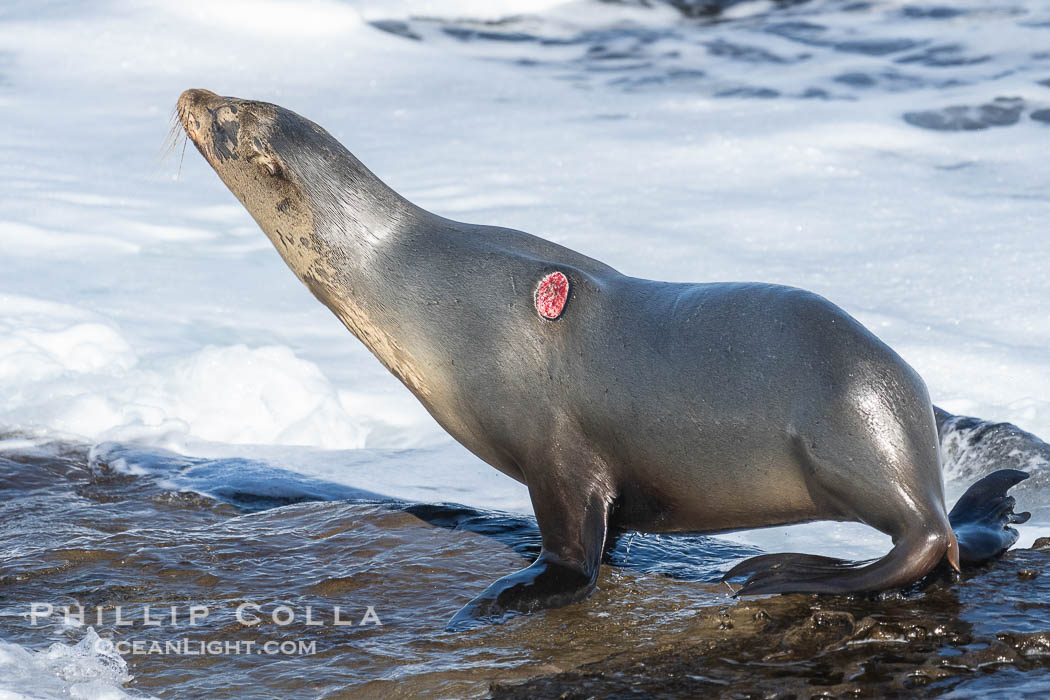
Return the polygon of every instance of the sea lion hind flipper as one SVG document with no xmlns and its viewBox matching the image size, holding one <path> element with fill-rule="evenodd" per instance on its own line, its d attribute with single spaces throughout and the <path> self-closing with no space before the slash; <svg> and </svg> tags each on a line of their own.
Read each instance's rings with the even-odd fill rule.
<svg viewBox="0 0 1050 700">
<path fill-rule="evenodd" d="M 961 564 L 976 565 L 999 556 L 1017 541 L 1019 533 L 1009 525 L 1026 522 L 1031 516 L 1026 512 L 1017 513 L 1013 511 L 1015 499 L 1007 494 L 1008 490 L 1028 477 L 1027 472 L 1011 469 L 1005 469 L 991 473 L 970 486 L 949 513 L 949 520 L 959 542 Z"/>
<path fill-rule="evenodd" d="M 899 539 L 890 552 L 878 560 L 852 561 L 812 555 L 791 553 L 763 555 L 741 562 L 727 573 L 726 578 L 749 575 L 748 579 L 733 596 L 784 593 L 813 593 L 842 594 L 879 591 L 906 586 L 920 579 L 935 567 L 945 557 L 951 538 L 947 533 L 929 532 Z"/>
<path fill-rule="evenodd" d="M 798 570 L 807 569 L 815 571 L 824 571 L 856 567 L 870 562 L 858 562 L 816 555 L 788 553 L 768 554 L 755 556 L 739 562 L 724 575 L 722 580 L 727 581 L 731 579 L 749 576 L 768 571 L 780 569 L 785 566 Z"/>
</svg>

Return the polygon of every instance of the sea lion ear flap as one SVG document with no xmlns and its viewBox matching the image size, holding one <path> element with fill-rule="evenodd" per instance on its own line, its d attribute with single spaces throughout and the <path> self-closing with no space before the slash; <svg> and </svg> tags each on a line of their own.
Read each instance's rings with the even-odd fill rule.
<svg viewBox="0 0 1050 700">
<path fill-rule="evenodd" d="M 265 154 L 260 154 L 251 161 L 265 174 L 272 177 L 283 177 L 284 173 L 283 169 L 278 161 L 272 156 Z"/>
</svg>

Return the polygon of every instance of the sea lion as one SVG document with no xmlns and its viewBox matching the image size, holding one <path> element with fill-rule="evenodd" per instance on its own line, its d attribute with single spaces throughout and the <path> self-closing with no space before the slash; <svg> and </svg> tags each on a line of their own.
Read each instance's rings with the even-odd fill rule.
<svg viewBox="0 0 1050 700">
<path fill-rule="evenodd" d="M 594 259 L 521 231 L 451 221 L 418 208 L 387 186 L 321 127 L 278 105 L 189 90 L 179 97 L 177 115 L 189 138 L 265 232 L 294 273 L 412 392 L 445 430 L 480 458 L 528 487 L 543 545 L 535 563 L 492 584 L 451 619 L 451 629 L 581 600 L 593 590 L 609 531 L 716 532 L 819 520 L 857 520 L 893 536 L 893 549 L 879 561 L 856 563 L 799 554 L 766 555 L 747 560 L 729 573 L 751 575 L 738 593 L 875 591 L 911 584 L 946 559 L 952 566 L 998 554 L 1016 538 L 1007 487 L 1025 474 L 1010 471 L 979 482 L 963 500 L 954 531 L 945 506 L 934 411 L 923 380 L 897 354 L 841 309 L 814 293 L 778 285 L 751 283 L 672 284 L 629 277 Z"/>
</svg>

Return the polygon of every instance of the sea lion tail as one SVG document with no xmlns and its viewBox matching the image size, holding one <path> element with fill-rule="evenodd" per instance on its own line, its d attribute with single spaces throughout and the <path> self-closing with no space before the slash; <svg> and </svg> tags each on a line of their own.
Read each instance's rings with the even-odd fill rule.
<svg viewBox="0 0 1050 700">
<path fill-rule="evenodd" d="M 957 502 L 949 514 L 949 520 L 959 544 L 959 558 L 962 565 L 976 565 L 999 556 L 1017 541 L 1019 533 L 1009 525 L 1025 523 L 1031 516 L 1029 512 L 1014 513 L 1015 499 L 1006 493 L 1009 489 L 1029 477 L 1028 473 L 1012 469 L 1005 469 L 991 473 L 970 486 Z"/>
</svg>

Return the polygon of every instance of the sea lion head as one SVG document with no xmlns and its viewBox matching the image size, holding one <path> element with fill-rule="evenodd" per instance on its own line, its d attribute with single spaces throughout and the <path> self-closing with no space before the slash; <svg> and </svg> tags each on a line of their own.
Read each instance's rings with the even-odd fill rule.
<svg viewBox="0 0 1050 700">
<path fill-rule="evenodd" d="M 182 93 L 177 104 L 178 117 L 188 137 L 231 191 L 242 203 L 285 258 L 290 237 L 313 229 L 312 217 L 304 184 L 309 175 L 295 158 L 289 158 L 289 154 L 313 152 L 334 139 L 319 127 L 291 112 L 273 104 L 220 96 L 203 89 L 190 89 Z"/>
<path fill-rule="evenodd" d="M 399 377 L 420 395 L 429 392 L 396 341 L 377 325 L 355 291 L 374 285 L 375 278 L 384 268 L 375 261 L 389 262 L 389 247 L 398 232 L 418 226 L 422 212 L 385 185 L 327 131 L 311 121 L 287 109 L 271 103 L 221 96 L 207 90 L 189 89 L 181 94 L 175 111 L 189 139 L 253 217 L 300 280 Z"/>
<path fill-rule="evenodd" d="M 337 262 L 344 264 L 367 256 L 367 248 L 382 240 L 411 207 L 369 171 L 325 129 L 290 110 L 270 103 L 222 96 L 201 88 L 184 91 L 177 102 L 177 115 L 187 135 L 230 190 L 240 200 L 296 274 L 313 287 L 309 278 L 326 277 L 326 268 Z"/>
</svg>

